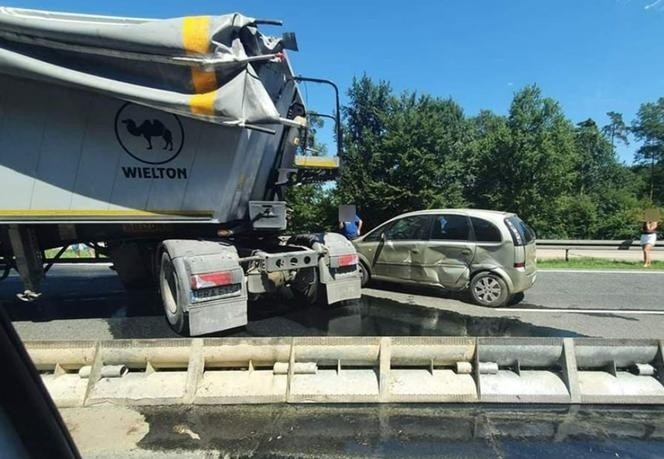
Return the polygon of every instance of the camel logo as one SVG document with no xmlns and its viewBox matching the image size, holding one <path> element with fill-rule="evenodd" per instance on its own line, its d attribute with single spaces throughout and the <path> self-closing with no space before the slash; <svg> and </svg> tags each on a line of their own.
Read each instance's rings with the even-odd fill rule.
<svg viewBox="0 0 664 459">
<path fill-rule="evenodd" d="M 181 122 L 176 115 L 131 103 L 125 103 L 115 116 L 115 134 L 118 141 L 126 153 L 135 159 L 145 164 L 158 165 L 168 163 L 177 157 L 184 145 L 184 130 Z"/>
</svg>

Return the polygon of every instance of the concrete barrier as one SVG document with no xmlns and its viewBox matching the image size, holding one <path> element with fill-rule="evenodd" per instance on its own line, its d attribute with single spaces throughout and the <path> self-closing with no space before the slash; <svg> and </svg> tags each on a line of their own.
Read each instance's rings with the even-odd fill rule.
<svg viewBox="0 0 664 459">
<path fill-rule="evenodd" d="M 623 404 L 664 404 L 664 363 L 662 359 L 662 340 L 615 340 L 571 338 L 365 337 L 298 337 L 294 338 L 236 338 L 38 342 L 25 343 L 51 395 L 59 407 L 86 406 L 104 403 L 128 405 L 299 403 L 439 403 L 444 402 L 577 404 L 582 403 Z"/>
</svg>

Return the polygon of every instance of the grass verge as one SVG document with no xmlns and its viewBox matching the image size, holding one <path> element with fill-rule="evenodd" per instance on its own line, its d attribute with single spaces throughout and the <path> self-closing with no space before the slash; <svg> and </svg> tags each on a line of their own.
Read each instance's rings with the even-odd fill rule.
<svg viewBox="0 0 664 459">
<path fill-rule="evenodd" d="M 92 249 L 86 248 L 80 250 L 80 256 L 77 255 L 75 251 L 69 248 L 62 254 L 61 258 L 90 258 L 94 257 L 94 252 Z M 60 249 L 49 249 L 45 251 L 47 258 L 52 258 L 56 256 Z"/>
<path fill-rule="evenodd" d="M 612 260 L 593 258 L 575 258 L 568 261 L 562 259 L 542 260 L 538 260 L 537 267 L 544 269 L 548 268 L 555 269 L 604 269 L 608 270 L 612 269 L 621 270 L 633 269 L 638 270 L 664 270 L 664 261 L 653 261 L 652 266 L 648 268 L 644 268 L 642 262 L 616 260 Z"/>
</svg>

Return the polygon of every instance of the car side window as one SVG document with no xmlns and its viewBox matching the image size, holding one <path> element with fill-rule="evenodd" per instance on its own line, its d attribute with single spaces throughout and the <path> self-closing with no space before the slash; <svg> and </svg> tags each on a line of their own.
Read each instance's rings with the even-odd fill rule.
<svg viewBox="0 0 664 459">
<path fill-rule="evenodd" d="M 428 240 L 430 227 L 430 220 L 429 216 L 426 215 L 420 216 L 407 217 L 396 221 L 385 233 L 388 240 Z"/>
<path fill-rule="evenodd" d="M 496 226 L 490 222 L 481 218 L 471 217 L 471 220 L 475 235 L 476 241 L 481 242 L 502 242 L 502 238 L 500 232 Z"/>
<path fill-rule="evenodd" d="M 385 226 L 381 227 L 383 228 L 378 228 L 369 234 L 364 237 L 363 241 L 368 242 L 376 242 L 380 240 L 381 236 L 384 232 L 385 230 Z"/>
<path fill-rule="evenodd" d="M 445 240 L 468 241 L 470 234 L 470 227 L 467 217 L 463 215 L 447 214 L 435 216 L 435 220 L 433 229 L 431 239 L 436 240 Z"/>
</svg>

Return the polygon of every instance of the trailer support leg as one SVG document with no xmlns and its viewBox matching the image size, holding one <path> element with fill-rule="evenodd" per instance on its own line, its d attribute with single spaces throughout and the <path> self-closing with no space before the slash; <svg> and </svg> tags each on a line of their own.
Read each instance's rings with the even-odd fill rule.
<svg viewBox="0 0 664 459">
<path fill-rule="evenodd" d="M 41 282 L 44 276 L 42 257 L 34 229 L 20 225 L 9 225 L 9 237 L 15 259 L 16 268 L 20 275 L 24 286 L 24 292 L 16 296 L 23 301 L 31 301 L 35 300 L 41 296 L 40 290 Z"/>
</svg>

